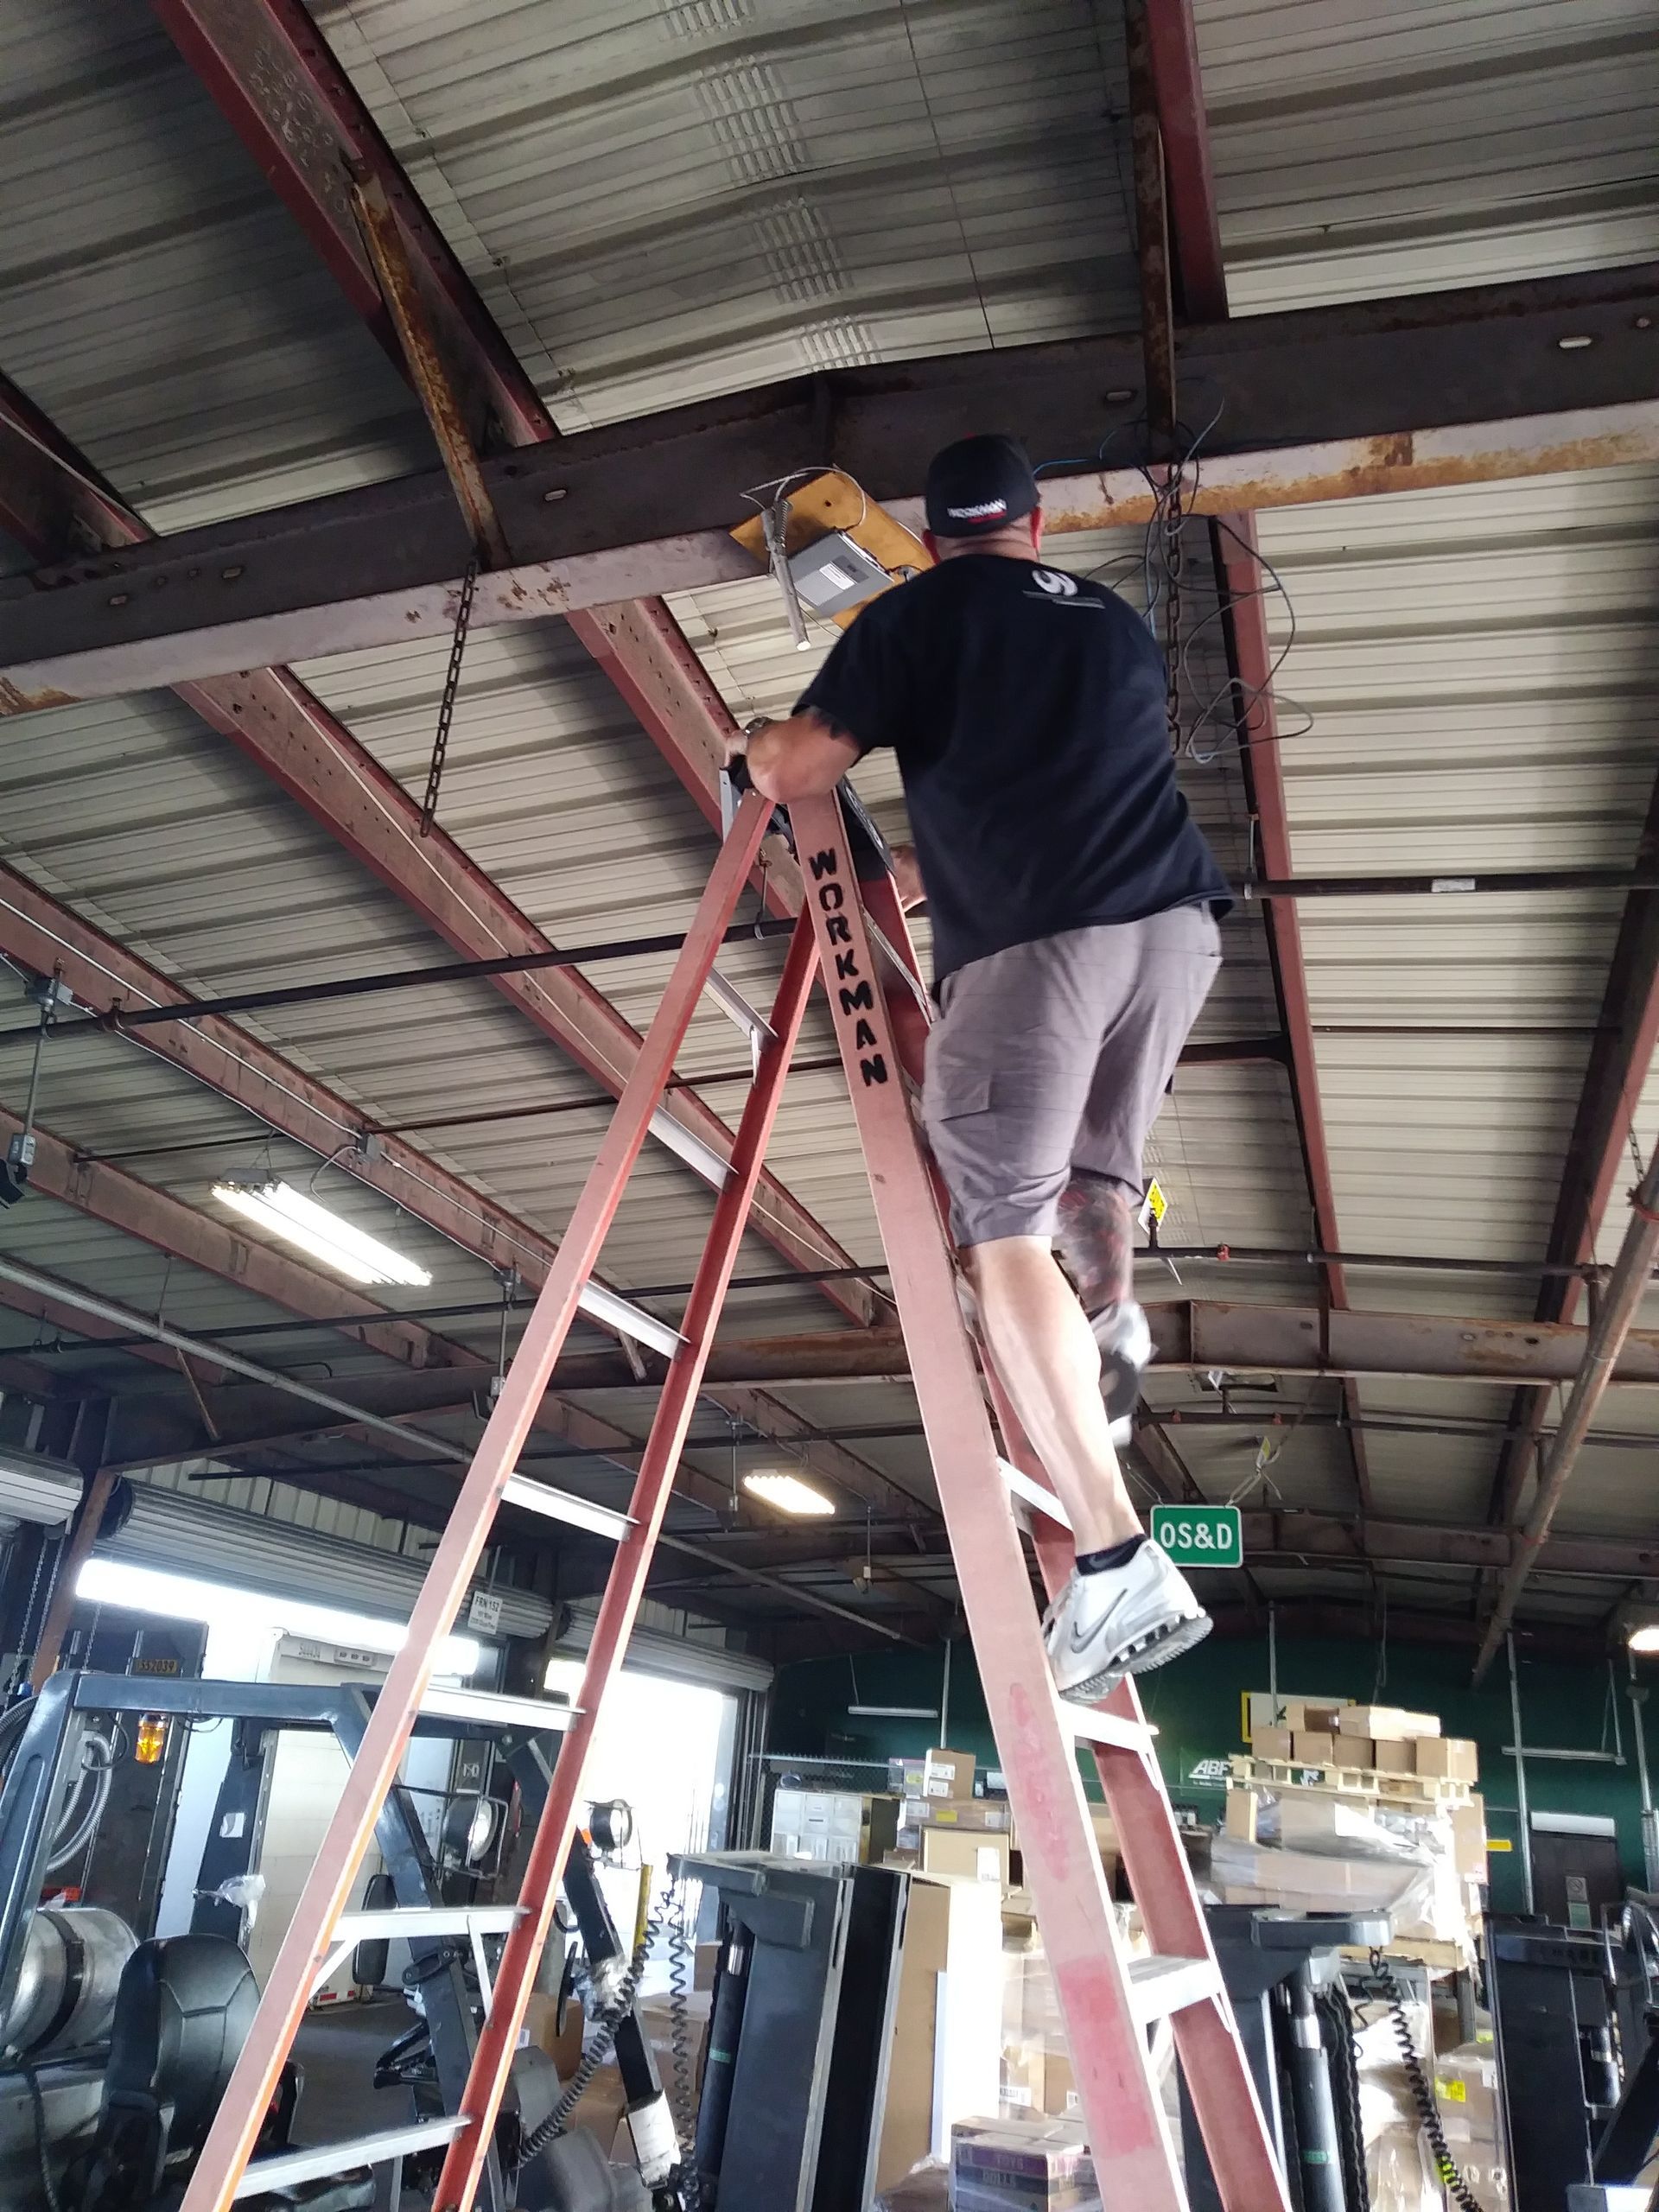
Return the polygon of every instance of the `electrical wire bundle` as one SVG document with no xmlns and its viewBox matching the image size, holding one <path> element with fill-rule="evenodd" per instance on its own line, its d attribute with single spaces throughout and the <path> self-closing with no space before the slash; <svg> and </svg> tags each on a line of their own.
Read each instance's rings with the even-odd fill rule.
<svg viewBox="0 0 1659 2212">
<path fill-rule="evenodd" d="M 632 2007 L 652 1946 L 661 1932 L 667 1908 L 667 1900 L 650 1918 L 613 1998 L 595 2012 L 595 2031 L 578 2065 L 550 2114 L 520 2143 L 518 2164 L 522 2169 L 564 2130 L 565 2125 L 587 2088 L 611 2054 L 618 2029 Z"/>
<path fill-rule="evenodd" d="M 1483 2208 L 1468 2186 L 1452 2157 L 1444 2133 L 1433 2088 L 1424 2063 L 1415 2047 L 1400 1984 L 1380 1949 L 1373 1948 L 1370 1955 L 1370 1969 L 1385 1995 L 1406 2077 L 1433 2157 L 1437 2177 L 1462 2212 L 1484 2212 Z"/>
</svg>

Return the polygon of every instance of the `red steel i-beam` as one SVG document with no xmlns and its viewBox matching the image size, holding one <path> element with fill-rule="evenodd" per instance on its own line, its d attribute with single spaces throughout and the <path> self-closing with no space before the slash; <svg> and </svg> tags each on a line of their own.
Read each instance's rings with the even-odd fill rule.
<svg viewBox="0 0 1659 2212">
<path fill-rule="evenodd" d="M 451 2144 L 433 2201 L 435 2208 L 471 2206 L 486 2159 L 492 2132 L 553 1913 L 604 1694 L 620 1669 L 634 1621 L 744 1230 L 747 1216 L 818 967 L 810 924 L 797 925 L 770 1016 L 771 1032 L 738 1130 L 732 1176 L 721 1194 L 682 1327 L 684 1342 L 671 1363 L 629 1509 L 631 1522 L 601 1600 L 586 1659 L 575 1717 L 562 1745 L 524 1875 L 521 1894 L 528 1907 L 508 1936 L 463 2101 L 471 2125 Z"/>
<path fill-rule="evenodd" d="M 182 2200 L 181 2212 L 227 2212 L 247 2165 L 308 1999 L 315 1976 L 329 1958 L 332 1936 L 397 1774 L 432 1674 L 438 1645 L 454 1624 L 578 1305 L 582 1287 L 591 1274 L 715 961 L 721 936 L 747 879 L 771 809 L 753 793 L 745 799 L 708 882 L 690 934 L 572 1216 L 554 1268 L 537 1301 L 414 1606 L 405 1642 L 395 1656 L 268 1980 L 259 2007 Z"/>
</svg>

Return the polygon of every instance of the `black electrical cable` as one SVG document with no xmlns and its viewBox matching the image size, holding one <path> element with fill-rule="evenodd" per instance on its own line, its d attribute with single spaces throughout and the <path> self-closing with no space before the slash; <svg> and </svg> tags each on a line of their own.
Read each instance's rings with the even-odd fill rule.
<svg viewBox="0 0 1659 2212">
<path fill-rule="evenodd" d="M 1485 2212 L 1465 2181 L 1446 2143 L 1431 2079 L 1415 2047 L 1402 1990 L 1393 1970 L 1378 1948 L 1372 1948 L 1370 1958 L 1370 1969 L 1389 2002 L 1391 2020 L 1408 2085 L 1433 2156 L 1437 2177 L 1462 2212 Z"/>
<path fill-rule="evenodd" d="M 564 2125 L 588 2084 L 610 2055 L 618 2029 L 632 2008 L 652 1944 L 662 1929 L 663 1915 L 660 1910 L 648 1918 L 645 1929 L 614 1997 L 597 2015 L 597 2031 L 552 2111 L 520 2144 L 517 2164 L 521 2170 L 564 2130 Z"/>
<path fill-rule="evenodd" d="M 1366 2167 L 1354 2023 L 1346 1990 L 1338 1983 L 1316 1992 L 1315 2001 L 1332 2083 L 1339 2154 L 1342 2163 L 1344 2198 L 1350 2212 L 1370 2212 L 1370 2200 Z"/>
<path fill-rule="evenodd" d="M 42 2094 L 35 2067 L 26 2063 L 22 2069 L 27 2083 L 35 2120 L 35 2145 L 41 2190 L 48 2212 L 62 2212 L 61 2202 L 49 2164 L 48 2126 Z"/>
</svg>

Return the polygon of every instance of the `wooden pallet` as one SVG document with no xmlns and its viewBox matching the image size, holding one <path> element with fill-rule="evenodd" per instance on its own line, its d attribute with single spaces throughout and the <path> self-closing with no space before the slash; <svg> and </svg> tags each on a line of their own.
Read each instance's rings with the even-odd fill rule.
<svg viewBox="0 0 1659 2212">
<path fill-rule="evenodd" d="M 1382 1772 L 1367 1768 L 1264 1759 L 1243 1753 L 1230 1756 L 1232 1786 L 1277 1789 L 1296 1788 L 1319 1793 L 1366 1798 L 1414 1809 L 1443 1808 L 1468 1803 L 1472 1785 L 1447 1778 Z"/>
</svg>

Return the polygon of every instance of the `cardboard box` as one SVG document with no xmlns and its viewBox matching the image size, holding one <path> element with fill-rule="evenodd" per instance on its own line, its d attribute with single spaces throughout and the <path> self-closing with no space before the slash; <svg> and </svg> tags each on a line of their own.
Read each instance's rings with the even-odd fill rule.
<svg viewBox="0 0 1659 2212">
<path fill-rule="evenodd" d="M 667 1992 L 638 1999 L 637 2009 L 645 2035 L 652 2050 L 660 2075 L 664 2081 L 672 2079 L 674 2069 L 672 2036 L 673 2001 Z M 712 2000 L 712 1992 L 692 1990 L 685 1999 L 689 2044 L 692 2056 L 695 2090 L 700 2094 Z"/>
<path fill-rule="evenodd" d="M 1383 1739 L 1373 1741 L 1371 1764 L 1377 1770 L 1384 1772 L 1413 1773 L 1416 1771 L 1414 1756 L 1415 1745 L 1411 1738 Z"/>
<path fill-rule="evenodd" d="M 1288 1851 L 1342 1852 L 1378 1843 L 1378 1833 L 1369 1800 L 1357 1801 L 1308 1791 L 1286 1790 L 1279 1795 L 1277 1804 L 1281 1847 Z"/>
<path fill-rule="evenodd" d="M 996 1884 L 999 1892 L 1010 1885 L 1010 1843 L 1006 1834 L 926 1826 L 920 1830 L 919 1867 L 923 1874 L 964 1877 Z"/>
<path fill-rule="evenodd" d="M 1376 1743 L 1370 1738 L 1338 1734 L 1336 1742 L 1336 1759 L 1338 1765 L 1373 1769 L 1376 1764 Z"/>
<path fill-rule="evenodd" d="M 925 1764 L 924 1758 L 890 1758 L 887 1763 L 887 1792 L 904 1797 L 917 1797 L 923 1795 Z"/>
<path fill-rule="evenodd" d="M 1071 2061 L 1067 2054 L 1050 2047 L 1046 2053 L 1042 2108 L 1049 2116 L 1059 2118 L 1072 2117 L 1080 2114 L 1080 2105 Z"/>
<path fill-rule="evenodd" d="M 913 1808 L 916 1824 L 1007 1834 L 1012 1840 L 1014 1833 L 1011 1805 L 1004 1799 L 977 1798 L 924 1799 L 906 1801 L 905 1824 L 909 1825 Z"/>
<path fill-rule="evenodd" d="M 1293 1697 L 1262 1692 L 1246 1693 L 1246 1738 L 1253 1737 L 1257 1728 L 1327 1729 L 1335 1733 L 1337 1723 L 1334 1718 L 1347 1700 L 1336 1697 L 1300 1696 Z"/>
<path fill-rule="evenodd" d="M 565 2005 L 563 2029 L 559 2026 L 557 1998 L 533 1992 L 529 2000 L 524 2021 L 524 2031 L 531 2044 L 550 2056 L 561 2081 L 568 2081 L 575 2071 L 582 2053 L 583 2013 L 580 1999 L 571 1998 Z"/>
<path fill-rule="evenodd" d="M 1367 1736 L 1377 1742 L 1438 1737 L 1442 1730 L 1439 1716 L 1375 1706 L 1349 1706 L 1342 1707 L 1338 1720 L 1338 1732 L 1344 1735 Z"/>
<path fill-rule="evenodd" d="M 1472 1740 L 1438 1737 L 1427 1737 L 1415 1739 L 1414 1747 L 1416 1773 L 1421 1776 L 1473 1783 L 1478 1779 L 1478 1747 Z"/>
<path fill-rule="evenodd" d="M 1476 1793 L 1467 1803 L 1449 1808 L 1452 1835 L 1454 1864 L 1460 1878 L 1484 1885 L 1489 1880 L 1488 1848 L 1483 1797 Z"/>
<path fill-rule="evenodd" d="M 1081 2121 L 1035 2117 L 1030 2120 L 977 2119 L 957 2122 L 951 2130 L 950 2155 L 951 2202 L 953 2207 L 1036 2207 L 1046 2212 L 1098 2202 L 1093 2164 L 1086 2148 Z"/>
<path fill-rule="evenodd" d="M 1294 1755 L 1292 1730 L 1287 1726 L 1253 1727 L 1249 1738 L 1251 1753 L 1258 1758 L 1284 1762 L 1291 1760 Z"/>
<path fill-rule="evenodd" d="M 971 1879 L 917 1876 L 910 1878 L 876 2178 L 878 2194 L 889 2189 L 929 2154 L 948 2155 L 951 2123 L 989 2110 L 997 2101 L 1002 2023 L 995 1997 L 1003 1970 L 1001 1897 L 995 1885 Z"/>
<path fill-rule="evenodd" d="M 1335 1763 L 1337 1738 L 1331 1732 L 1296 1731 L 1293 1735 L 1293 1758 L 1296 1763 L 1311 1765 L 1322 1765 Z"/>
<path fill-rule="evenodd" d="M 923 1796 L 929 1798 L 972 1799 L 973 1796 L 976 1761 L 973 1755 L 942 1747 L 930 1749 L 925 1755 Z"/>
<path fill-rule="evenodd" d="M 1005 2114 L 1023 2116 L 1045 2111 L 1044 2094 L 1046 2054 L 1040 2040 L 1018 2040 L 1003 2045 L 1000 2070 L 1001 2106 Z"/>
<path fill-rule="evenodd" d="M 1241 1841 L 1254 1844 L 1257 1840 L 1257 1825 L 1260 1808 L 1260 1797 L 1254 1790 L 1229 1789 L 1224 1802 L 1224 1829 L 1225 1834 Z"/>
</svg>

